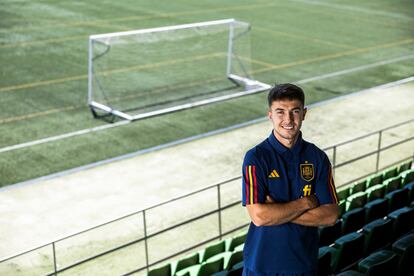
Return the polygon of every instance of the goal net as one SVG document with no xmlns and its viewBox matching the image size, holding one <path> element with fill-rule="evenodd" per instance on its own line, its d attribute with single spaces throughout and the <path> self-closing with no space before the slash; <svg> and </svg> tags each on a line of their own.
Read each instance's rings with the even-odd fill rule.
<svg viewBox="0 0 414 276">
<path fill-rule="evenodd" d="M 131 31 L 89 36 L 89 64 L 88 103 L 94 115 L 112 114 L 130 120 L 134 120 L 225 100 L 263 91 L 271 87 L 267 84 L 254 80 L 252 76 L 250 44 L 250 27 L 248 23 L 230 19 Z"/>
</svg>

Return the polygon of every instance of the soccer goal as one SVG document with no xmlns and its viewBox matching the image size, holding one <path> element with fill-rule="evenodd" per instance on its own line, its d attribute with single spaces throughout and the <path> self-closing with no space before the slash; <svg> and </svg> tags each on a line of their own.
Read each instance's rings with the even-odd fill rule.
<svg viewBox="0 0 414 276">
<path fill-rule="evenodd" d="M 250 27 L 248 23 L 231 19 L 180 25 L 90 36 L 89 41 L 88 104 L 95 116 L 110 114 L 129 120 L 135 120 L 208 104 L 259 92 L 269 89 L 269 85 L 256 80 L 252 76 L 250 40 Z"/>
</svg>

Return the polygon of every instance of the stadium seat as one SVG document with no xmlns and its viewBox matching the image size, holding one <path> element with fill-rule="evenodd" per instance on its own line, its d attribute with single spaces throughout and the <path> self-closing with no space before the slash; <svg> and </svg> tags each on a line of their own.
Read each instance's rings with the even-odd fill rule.
<svg viewBox="0 0 414 276">
<path fill-rule="evenodd" d="M 172 275 L 171 265 L 169 263 L 165 265 L 157 268 L 153 269 L 150 270 L 147 275 L 150 276 L 168 276 Z"/>
<path fill-rule="evenodd" d="M 388 250 L 380 250 L 370 255 L 362 260 L 358 264 L 358 270 L 366 275 L 374 275 L 372 276 L 381 275 L 395 275 L 396 267 L 397 269 L 399 259 L 397 255 L 393 252 Z"/>
<path fill-rule="evenodd" d="M 225 252 L 225 241 L 223 240 L 219 242 L 208 246 L 203 250 L 200 253 L 201 258 L 201 262 L 203 262 L 215 255 L 220 253 Z"/>
<path fill-rule="evenodd" d="M 365 238 L 365 244 L 364 255 L 368 255 L 376 250 L 381 249 L 388 245 L 392 243 L 393 229 L 393 221 L 389 218 L 381 218 L 371 222 L 363 227 L 363 231 Z"/>
<path fill-rule="evenodd" d="M 367 180 L 365 179 L 358 181 L 352 184 L 349 189 L 349 195 L 352 195 L 358 192 L 362 192 L 365 191 L 367 184 Z"/>
<path fill-rule="evenodd" d="M 408 183 L 408 184 L 403 186 L 403 189 L 407 189 L 408 191 L 408 196 L 409 202 L 413 201 L 414 199 L 414 182 L 410 182 L 412 183 Z"/>
<path fill-rule="evenodd" d="M 400 174 L 404 172 L 405 171 L 410 169 L 412 164 L 412 160 L 407 160 L 409 161 L 406 161 L 400 164 L 398 168 L 398 174 Z"/>
<path fill-rule="evenodd" d="M 226 251 L 213 256 L 206 260 L 206 262 L 213 262 L 217 260 L 218 259 L 223 258 L 224 262 L 223 265 L 223 269 L 226 270 L 231 270 L 234 265 L 238 263 L 243 261 L 243 251 L 236 251 L 232 252 Z"/>
<path fill-rule="evenodd" d="M 382 184 L 378 184 L 369 188 L 365 191 L 367 195 L 367 202 L 372 201 L 379 198 L 383 198 L 385 194 L 385 186 Z"/>
<path fill-rule="evenodd" d="M 175 265 L 173 265 L 173 272 L 179 271 L 191 266 L 199 264 L 200 260 L 199 259 L 199 254 L 200 253 L 196 252 L 189 255 L 188 255 L 177 261 Z"/>
<path fill-rule="evenodd" d="M 399 275 L 410 275 L 414 274 L 414 267 L 412 263 L 414 259 L 414 231 L 402 237 L 395 242 L 393 243 L 392 248 L 393 252 L 394 252 L 400 256 L 400 260 L 398 265 L 398 269 Z"/>
<path fill-rule="evenodd" d="M 346 199 L 342 199 L 344 200 L 340 200 L 338 204 L 338 214 L 340 218 L 346 211 Z"/>
<path fill-rule="evenodd" d="M 338 187 L 337 194 L 339 201 L 346 199 L 350 194 L 350 189 L 349 187 L 341 188 L 343 187 L 339 188 Z"/>
<path fill-rule="evenodd" d="M 393 239 L 397 239 L 408 232 L 414 229 L 414 208 L 410 207 L 403 207 L 388 214 L 388 217 L 393 220 Z"/>
<path fill-rule="evenodd" d="M 386 198 L 380 198 L 367 203 L 364 207 L 365 211 L 366 224 L 376 219 L 382 218 L 386 216 L 388 213 L 388 199 Z"/>
<path fill-rule="evenodd" d="M 327 246 L 334 243 L 334 241 L 340 237 L 342 233 L 342 222 L 339 218 L 334 225 L 330 226 L 321 226 L 318 228 L 319 236 L 319 245 L 320 247 L 325 246 Z"/>
<path fill-rule="evenodd" d="M 343 214 L 342 219 L 342 232 L 343 234 L 347 234 L 353 231 L 356 231 L 362 228 L 365 224 L 365 209 L 363 208 L 356 208 Z"/>
<path fill-rule="evenodd" d="M 383 182 L 388 179 L 394 177 L 398 175 L 398 167 L 396 166 L 389 168 L 383 171 L 383 177 L 382 175 Z"/>
<path fill-rule="evenodd" d="M 346 203 L 346 211 L 348 211 L 352 210 L 356 208 L 362 207 L 366 204 L 367 200 L 367 194 L 364 192 L 358 192 L 356 193 L 351 195 L 347 198 Z"/>
<path fill-rule="evenodd" d="M 345 269 L 351 265 L 359 261 L 363 257 L 364 245 L 364 235 L 357 232 L 353 232 L 343 236 L 335 241 L 334 247 L 337 251 L 333 254 L 332 265 L 332 269 L 334 273 L 338 272 L 343 269 Z"/>
<path fill-rule="evenodd" d="M 319 248 L 318 257 L 318 276 L 324 276 L 331 275 L 331 264 L 333 252 L 330 250 L 328 249 L 332 249 L 328 246 L 323 247 Z"/>
<path fill-rule="evenodd" d="M 194 265 L 186 268 L 175 273 L 176 276 L 209 276 L 215 273 L 219 272 L 223 270 L 224 258 L 222 257 L 212 261 L 204 262 L 201 264 Z"/>
<path fill-rule="evenodd" d="M 248 232 L 244 232 L 244 233 L 238 235 L 230 239 L 230 241 L 227 247 L 226 246 L 226 251 L 232 251 L 239 245 L 244 243 L 246 239 L 247 233 Z"/>
<path fill-rule="evenodd" d="M 398 209 L 408 205 L 408 201 L 409 191 L 408 189 L 399 189 L 386 194 L 385 196 L 388 200 L 388 207 L 389 207 L 388 211 L 391 212 Z"/>
<path fill-rule="evenodd" d="M 229 271 L 233 269 L 236 264 L 238 264 L 243 261 L 243 251 L 233 251 L 230 257 L 225 264 L 224 268 Z"/>
<path fill-rule="evenodd" d="M 224 260 L 224 258 L 222 258 L 214 261 L 206 262 L 201 265 L 199 270 L 197 274 L 197 276 L 209 276 L 213 274 L 222 270 L 223 270 Z"/>
<path fill-rule="evenodd" d="M 414 169 L 410 169 L 410 170 L 405 171 L 401 173 L 401 175 L 403 178 L 402 183 L 403 181 L 403 186 L 407 185 L 412 182 L 414 182 Z"/>
<path fill-rule="evenodd" d="M 342 272 L 338 274 L 335 275 L 339 276 L 362 276 L 366 275 L 357 271 L 352 270 L 348 270 L 343 272 Z"/>
<path fill-rule="evenodd" d="M 385 193 L 388 193 L 401 188 L 402 180 L 402 176 L 397 176 L 388 179 L 383 182 L 383 184 L 385 187 Z"/>
<path fill-rule="evenodd" d="M 228 271 L 227 276 L 242 276 L 243 269 L 244 265 L 243 262 L 240 262 L 235 265 L 234 265 L 232 269 Z"/>
<path fill-rule="evenodd" d="M 367 183 L 367 188 L 371 187 L 375 185 L 383 183 L 382 182 L 382 173 L 377 173 L 373 175 L 368 178 Z"/>
</svg>

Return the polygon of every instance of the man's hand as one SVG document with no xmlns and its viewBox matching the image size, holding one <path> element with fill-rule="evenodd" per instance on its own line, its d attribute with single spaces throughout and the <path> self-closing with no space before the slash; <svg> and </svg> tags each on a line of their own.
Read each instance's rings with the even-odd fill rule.
<svg viewBox="0 0 414 276">
<path fill-rule="evenodd" d="M 318 201 L 315 195 L 311 195 L 313 196 L 309 196 L 284 203 L 276 202 L 268 195 L 264 204 L 259 203 L 255 204 L 246 205 L 249 215 L 252 221 L 256 226 L 260 226 L 277 225 L 286 223 L 292 221 L 301 215 L 305 212 L 314 208 L 318 206 Z"/>
<path fill-rule="evenodd" d="M 317 207 L 319 206 L 319 202 L 315 194 L 313 194 L 309 196 L 302 197 L 301 200 L 303 200 L 306 205 L 307 205 L 308 209 L 312 209 Z"/>
</svg>

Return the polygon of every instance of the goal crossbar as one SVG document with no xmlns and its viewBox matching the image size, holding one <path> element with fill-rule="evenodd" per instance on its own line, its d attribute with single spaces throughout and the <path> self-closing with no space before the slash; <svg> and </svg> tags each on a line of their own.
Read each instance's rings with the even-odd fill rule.
<svg viewBox="0 0 414 276">
<path fill-rule="evenodd" d="M 247 22 L 238 21 L 234 19 L 225 19 L 212 21 L 161 27 L 121 32 L 93 35 L 89 37 L 88 92 L 88 104 L 95 116 L 97 110 L 105 113 L 114 115 L 127 120 L 137 120 L 196 107 L 228 100 L 261 92 L 270 89 L 270 85 L 259 81 L 252 78 L 250 73 L 244 67 L 241 60 L 245 61 L 247 59 L 239 58 L 235 52 L 234 45 L 237 36 L 245 35 L 245 31 L 234 35 L 235 24 L 246 26 L 246 30 L 250 30 L 250 26 Z M 129 37 L 140 38 L 140 34 L 154 34 L 173 31 L 189 29 L 206 28 L 210 26 L 217 26 L 222 24 L 227 30 L 227 52 L 225 58 L 227 63 L 224 69 L 223 77 L 235 85 L 242 88 L 242 91 L 237 91 L 224 95 L 218 95 L 208 98 L 195 100 L 183 103 L 179 103 L 173 106 L 161 107 L 155 110 L 149 110 L 136 114 L 132 114 L 127 111 L 114 107 L 104 101 L 94 98 L 93 89 L 98 89 L 93 87 L 95 82 L 95 86 L 100 87 L 100 83 L 96 79 L 96 72 L 94 72 L 94 60 L 106 54 L 111 48 L 111 39 L 118 39 L 123 36 L 126 40 Z M 98 54 L 94 54 L 94 43 L 106 46 L 109 49 Z M 238 63 L 239 68 L 239 72 L 232 72 L 235 63 Z"/>
</svg>

